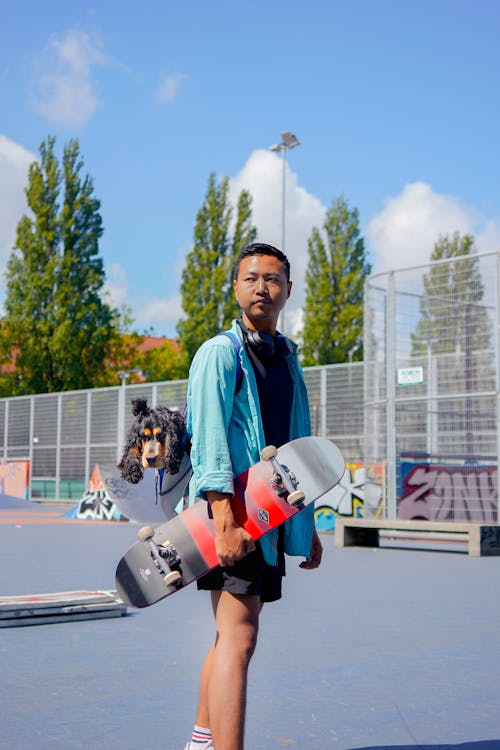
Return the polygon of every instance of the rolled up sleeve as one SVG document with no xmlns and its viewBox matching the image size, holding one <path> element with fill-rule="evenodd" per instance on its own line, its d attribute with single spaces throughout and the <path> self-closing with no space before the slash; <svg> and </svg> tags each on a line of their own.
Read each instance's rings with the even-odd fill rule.
<svg viewBox="0 0 500 750">
<path fill-rule="evenodd" d="M 231 342 L 223 337 L 218 337 L 204 343 L 195 356 L 190 371 L 187 402 L 188 406 L 188 430 L 191 436 L 191 460 L 193 468 L 194 489 L 197 496 L 204 497 L 206 492 L 210 490 L 233 494 L 233 470 L 227 437 L 232 414 L 236 380 L 236 353 Z"/>
</svg>

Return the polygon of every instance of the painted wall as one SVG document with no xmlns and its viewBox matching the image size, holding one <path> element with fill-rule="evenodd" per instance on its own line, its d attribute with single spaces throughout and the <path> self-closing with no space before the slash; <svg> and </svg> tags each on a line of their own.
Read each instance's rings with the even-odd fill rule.
<svg viewBox="0 0 500 750">
<path fill-rule="evenodd" d="M 370 515 L 376 515 L 380 510 L 383 491 L 383 477 L 384 471 L 382 465 L 374 467 L 368 483 L 366 479 L 366 473 L 363 463 L 348 463 L 344 474 L 339 484 L 315 503 L 315 518 L 318 531 L 334 531 L 336 518 L 340 516 L 347 517 L 362 517 L 365 513 L 365 504 L 370 507 Z"/>
<path fill-rule="evenodd" d="M 401 479 L 398 494 L 398 517 L 404 519 L 420 518 L 430 520 L 468 521 L 485 522 L 498 522 L 498 501 L 497 470 L 496 466 L 427 464 L 412 462 L 402 462 L 399 467 Z"/>
<path fill-rule="evenodd" d="M 123 515 L 112 498 L 108 494 L 98 464 L 94 468 L 88 487 L 83 496 L 75 506 L 65 517 L 77 518 L 83 520 L 129 521 L 129 519 Z"/>
<path fill-rule="evenodd" d="M 0 493 L 27 500 L 29 496 L 29 461 L 0 461 Z"/>
</svg>

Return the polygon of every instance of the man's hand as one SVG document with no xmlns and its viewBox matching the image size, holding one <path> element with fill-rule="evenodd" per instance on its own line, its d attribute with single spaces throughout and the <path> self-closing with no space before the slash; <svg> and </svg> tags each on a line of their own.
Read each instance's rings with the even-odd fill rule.
<svg viewBox="0 0 500 750">
<path fill-rule="evenodd" d="M 311 550 L 309 555 L 304 562 L 300 563 L 299 567 L 308 570 L 318 568 L 321 562 L 323 549 L 321 542 L 317 533 L 316 528 L 313 533 L 312 543 Z"/>
<path fill-rule="evenodd" d="M 255 549 L 255 544 L 248 532 L 236 523 L 234 517 L 230 503 L 230 495 L 210 491 L 206 493 L 214 517 L 216 551 L 218 556 L 219 564 L 224 567 L 230 567 Z"/>
</svg>

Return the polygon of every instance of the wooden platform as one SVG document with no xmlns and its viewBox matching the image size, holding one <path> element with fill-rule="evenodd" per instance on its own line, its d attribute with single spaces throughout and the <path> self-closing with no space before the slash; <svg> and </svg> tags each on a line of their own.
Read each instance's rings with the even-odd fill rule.
<svg viewBox="0 0 500 750">
<path fill-rule="evenodd" d="M 55 593 L 0 597 L 0 628 L 44 624 L 49 624 L 72 621 L 118 617 L 126 614 L 127 610 L 126 606 L 118 597 L 116 591 L 100 591 L 71 591 Z"/>
<path fill-rule="evenodd" d="M 381 531 L 388 535 L 393 531 L 395 537 L 416 539 L 420 538 L 441 540 L 460 541 L 464 542 L 469 555 L 475 557 L 500 555 L 500 524 L 486 524 L 467 522 L 445 522 L 418 520 L 393 520 L 354 518 L 337 518 L 335 530 L 335 546 L 340 548 L 349 546 L 372 547 L 379 547 Z"/>
</svg>

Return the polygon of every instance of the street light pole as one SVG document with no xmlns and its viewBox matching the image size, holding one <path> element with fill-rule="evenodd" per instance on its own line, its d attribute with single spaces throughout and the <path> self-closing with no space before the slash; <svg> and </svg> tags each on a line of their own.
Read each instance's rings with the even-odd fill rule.
<svg viewBox="0 0 500 750">
<path fill-rule="evenodd" d="M 286 151 L 301 145 L 296 136 L 289 131 L 285 131 L 281 133 L 281 142 L 269 147 L 269 150 L 276 153 L 281 153 L 282 157 L 282 216 L 281 239 L 281 248 L 282 252 L 286 253 L 286 166 Z M 280 314 L 278 325 L 281 333 L 285 334 L 285 326 L 284 311 L 282 310 Z"/>
<path fill-rule="evenodd" d="M 282 252 L 286 252 L 285 248 L 286 246 L 286 147 L 281 148 L 282 160 L 282 217 L 281 248 Z"/>
</svg>

